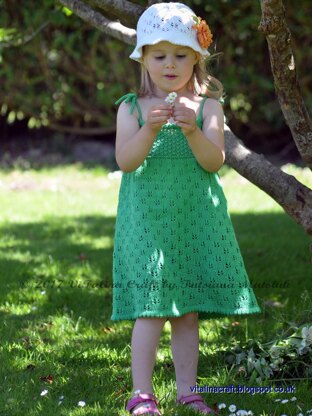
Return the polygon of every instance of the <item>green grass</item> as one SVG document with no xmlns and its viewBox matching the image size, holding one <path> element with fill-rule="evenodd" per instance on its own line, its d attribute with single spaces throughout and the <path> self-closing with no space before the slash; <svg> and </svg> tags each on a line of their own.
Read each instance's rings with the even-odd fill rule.
<svg viewBox="0 0 312 416">
<path fill-rule="evenodd" d="M 97 167 L 87 169 L 77 164 L 59 168 L 20 171 L 14 170 L 0 171 L 0 352 L 0 413 L 7 416 L 64 415 L 124 415 L 123 406 L 131 391 L 130 345 L 132 322 L 113 323 L 110 319 L 111 311 L 111 279 L 113 236 L 120 179 L 108 179 L 107 170 Z M 256 385 L 236 377 L 225 367 L 222 352 L 236 344 L 252 338 L 265 342 L 272 339 L 292 322 L 311 322 L 311 253 L 309 249 L 310 239 L 297 224 L 292 221 L 272 199 L 225 166 L 221 172 L 233 222 L 250 278 L 263 313 L 247 317 L 229 317 L 200 323 L 200 337 L 199 384 L 213 386 Z M 238 408 L 251 409 L 255 415 L 296 415 L 296 403 L 304 410 L 312 408 L 312 401 L 310 397 L 311 381 L 290 381 L 295 389 L 295 394 L 205 394 L 208 403 L 234 403 Z M 170 327 L 167 322 L 161 337 L 154 377 L 155 392 L 168 416 L 185 416 L 195 414 L 174 406 L 175 396 L 174 371 L 171 360 L 170 343 Z M 285 169 L 311 187 L 312 179 L 310 172 L 288 165 Z M 284 404 L 273 401 L 296 396 L 298 401 Z M 263 386 L 287 385 L 268 381 Z M 87 402 L 85 407 L 77 406 L 80 400 Z M 238 321 L 241 325 L 231 326 L 232 321 Z M 43 390 L 49 390 L 46 395 L 40 396 Z M 46 379 L 52 375 L 51 383 Z"/>
</svg>

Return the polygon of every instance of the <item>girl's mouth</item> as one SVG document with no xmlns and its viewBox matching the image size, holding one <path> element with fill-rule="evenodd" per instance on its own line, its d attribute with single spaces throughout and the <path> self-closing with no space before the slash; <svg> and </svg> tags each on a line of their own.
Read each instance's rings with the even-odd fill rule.
<svg viewBox="0 0 312 416">
<path fill-rule="evenodd" d="M 165 75 L 166 78 L 171 79 L 175 79 L 178 77 L 175 75 Z"/>
</svg>

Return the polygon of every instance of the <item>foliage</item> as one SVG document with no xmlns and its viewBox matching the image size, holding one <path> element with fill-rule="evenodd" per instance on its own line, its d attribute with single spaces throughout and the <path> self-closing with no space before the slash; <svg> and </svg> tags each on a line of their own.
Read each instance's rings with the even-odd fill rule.
<svg viewBox="0 0 312 416">
<path fill-rule="evenodd" d="M 218 61 L 212 63 L 212 72 L 223 82 L 227 96 L 225 104 L 226 113 L 230 121 L 232 130 L 240 135 L 245 138 L 261 136 L 261 140 L 265 142 L 265 136 L 285 132 L 285 126 L 284 119 L 275 95 L 273 77 L 271 71 L 268 49 L 264 36 L 257 30 L 261 17 L 260 1 L 254 1 L 244 0 L 239 2 L 239 7 L 235 7 L 236 3 L 228 0 L 216 1 L 195 0 L 185 2 L 192 7 L 196 7 L 197 13 L 204 17 L 212 30 L 214 37 L 216 52 L 221 52 L 222 54 Z M 294 2 L 283 0 L 287 13 L 287 21 L 293 36 L 293 45 L 301 89 L 307 106 L 312 108 L 311 79 L 306 70 L 311 64 L 310 44 L 309 37 L 311 23 L 310 18 L 303 10 L 308 1 L 304 0 L 301 7 L 297 8 Z M 276 143 L 277 148 L 280 143 Z"/>
<path fill-rule="evenodd" d="M 138 64 L 127 59 L 132 47 L 126 46 L 84 23 L 81 19 L 58 5 L 55 0 L 47 0 L 39 5 L 33 0 L 22 2 L 5 0 L 0 19 L 0 50 L 2 64 L 0 71 L 2 114 L 6 116 L 9 122 L 26 117 L 31 128 L 49 124 L 56 129 L 58 125 L 87 127 L 98 126 L 113 126 L 115 117 L 114 101 L 125 92 L 135 88 L 139 81 Z M 211 52 L 222 52 L 209 63 L 210 71 L 223 82 L 227 96 L 225 110 L 233 131 L 246 139 L 260 136 L 263 143 L 268 135 L 272 148 L 279 148 L 287 131 L 280 108 L 275 95 L 266 41 L 257 30 L 261 15 L 260 3 L 249 0 L 241 0 L 238 7 L 229 0 L 216 1 L 192 0 L 186 2 L 199 15 L 206 19 L 213 33 L 214 41 Z M 311 77 L 305 69 L 311 67 L 310 40 L 310 15 L 304 12 L 310 4 L 308 0 L 303 0 L 299 9 L 293 1 L 285 0 L 288 24 L 292 33 L 300 85 L 308 107 L 312 104 Z M 34 36 L 32 36 L 44 23 L 48 24 Z M 146 1 L 141 0 L 135 2 L 146 6 Z M 27 38 L 27 43 L 15 47 Z M 272 142 L 272 135 L 277 135 L 277 140 Z"/>
<path fill-rule="evenodd" d="M 124 66 L 125 51 L 124 44 L 107 37 L 99 31 L 82 22 L 81 19 L 56 5 L 54 0 L 43 2 L 40 7 L 33 0 L 24 5 L 15 0 L 5 2 L 5 7 L 0 19 L 0 26 L 4 27 L 1 42 L 8 47 L 2 48 L 2 66 L 0 70 L 0 82 L 3 87 L 0 93 L 1 113 L 6 116 L 9 123 L 13 123 L 17 119 L 27 118 L 29 128 L 51 125 L 80 126 L 110 126 L 113 122 L 115 115 L 114 101 L 124 90 L 134 84 L 135 75 L 130 68 Z M 45 27 L 28 42 L 19 47 L 23 41 L 40 27 L 45 22 Z M 11 43 L 5 43 L 10 34 Z M 21 61 L 23 65 L 16 65 Z"/>
<path fill-rule="evenodd" d="M 225 359 L 228 364 L 235 368 L 238 374 L 248 379 L 252 382 L 256 381 L 259 383 L 264 380 L 277 378 L 280 380 L 308 378 L 312 376 L 312 324 L 306 324 L 299 327 L 291 328 L 293 333 L 283 339 L 278 339 L 263 345 L 258 340 L 250 340 L 245 347 L 237 346 L 232 350 L 225 354 Z"/>
</svg>

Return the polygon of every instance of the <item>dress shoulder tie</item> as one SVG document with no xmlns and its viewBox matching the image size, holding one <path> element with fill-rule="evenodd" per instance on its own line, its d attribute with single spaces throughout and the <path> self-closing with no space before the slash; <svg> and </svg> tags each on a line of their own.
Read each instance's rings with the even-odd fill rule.
<svg viewBox="0 0 312 416">
<path fill-rule="evenodd" d="M 117 105 L 124 101 L 126 103 L 130 103 L 131 101 L 130 114 L 134 113 L 133 112 L 136 105 L 139 115 L 139 121 L 140 125 L 143 125 L 144 123 L 142 116 L 142 112 L 138 102 L 138 98 L 136 93 L 127 93 L 116 101 L 115 104 L 116 105 Z"/>
</svg>

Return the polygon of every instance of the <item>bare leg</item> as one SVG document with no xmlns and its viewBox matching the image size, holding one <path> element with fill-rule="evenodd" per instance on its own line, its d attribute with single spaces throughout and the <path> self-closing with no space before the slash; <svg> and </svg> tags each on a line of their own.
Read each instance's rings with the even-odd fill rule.
<svg viewBox="0 0 312 416">
<path fill-rule="evenodd" d="M 132 334 L 132 340 L 131 344 L 132 348 L 132 368 L 133 390 L 141 390 L 142 393 L 153 393 L 152 382 L 152 375 L 155 363 L 156 356 L 156 352 L 162 330 L 167 318 L 138 318 L 135 323 Z M 139 407 L 143 405 L 138 405 L 135 409 Z"/>
<path fill-rule="evenodd" d="M 198 316 L 198 313 L 189 313 L 178 318 L 170 318 L 172 330 L 171 337 L 171 345 L 174 365 L 175 367 L 177 390 L 177 398 L 179 399 L 182 395 L 185 396 L 192 394 L 190 388 L 196 384 L 199 349 Z"/>
</svg>

